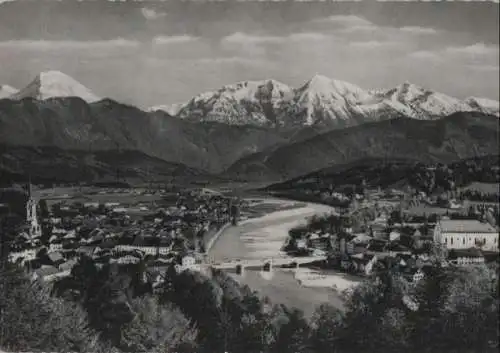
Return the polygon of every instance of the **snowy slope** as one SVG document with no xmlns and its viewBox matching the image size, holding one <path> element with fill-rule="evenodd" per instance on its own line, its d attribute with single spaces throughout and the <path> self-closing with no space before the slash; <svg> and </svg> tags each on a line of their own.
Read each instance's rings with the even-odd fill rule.
<svg viewBox="0 0 500 353">
<path fill-rule="evenodd" d="M 159 111 L 163 111 L 167 113 L 172 116 L 176 116 L 180 110 L 184 105 L 184 103 L 176 103 L 178 104 L 164 105 L 160 105 L 151 107 L 147 109 L 147 111 L 152 112 Z"/>
<path fill-rule="evenodd" d="M 460 111 L 478 111 L 498 115 L 498 102 L 476 98 L 470 98 L 464 101 L 406 82 L 392 89 L 366 90 L 347 82 L 336 80 L 317 74 L 296 90 L 274 80 L 239 83 L 225 86 L 217 91 L 200 94 L 184 105 L 179 111 L 178 116 L 195 121 L 215 121 L 235 125 L 283 126 L 288 127 L 314 126 L 341 127 L 351 126 L 373 121 L 389 119 L 403 115 L 409 117 L 423 120 L 436 119 Z"/>
<path fill-rule="evenodd" d="M 47 71 L 41 73 L 27 86 L 12 96 L 11 99 L 20 99 L 29 97 L 41 100 L 56 97 L 79 97 L 88 102 L 94 102 L 101 99 L 95 95 L 87 88 L 69 76 L 59 71 Z"/>
<path fill-rule="evenodd" d="M 293 90 L 286 85 L 274 80 L 268 80 L 264 81 L 245 81 L 230 85 L 227 85 L 216 91 L 203 93 L 193 98 L 180 109 L 177 116 L 181 118 L 185 118 L 196 121 L 209 121 L 220 122 L 235 125 L 244 125 L 249 124 L 263 126 L 276 124 L 280 125 L 284 122 L 278 121 L 279 113 L 283 106 L 293 95 Z"/>
<path fill-rule="evenodd" d="M 487 114 L 491 114 L 493 115 L 500 116 L 500 106 L 499 101 L 496 101 L 489 99 L 473 97 L 468 97 L 465 101 L 473 110 L 477 110 Z"/>
<path fill-rule="evenodd" d="M 0 99 L 7 98 L 18 92 L 19 90 L 11 86 L 7 85 L 0 85 Z"/>
<path fill-rule="evenodd" d="M 333 80 L 321 75 L 315 75 L 312 79 L 296 90 L 294 99 L 289 103 L 289 107 L 287 111 L 288 119 L 294 119 L 293 124 L 295 125 L 299 124 L 308 126 L 320 124 L 332 124 L 351 125 L 350 121 L 354 115 L 359 116 L 370 115 L 375 108 L 377 110 L 379 101 L 373 95 L 357 86 L 343 81 Z"/>
<path fill-rule="evenodd" d="M 377 95 L 377 96 L 386 100 L 396 109 L 402 113 L 415 118 L 426 119 L 440 117 L 460 111 L 471 111 L 471 107 L 467 103 L 446 95 L 426 89 L 410 83 L 406 82 L 401 85 Z"/>
</svg>

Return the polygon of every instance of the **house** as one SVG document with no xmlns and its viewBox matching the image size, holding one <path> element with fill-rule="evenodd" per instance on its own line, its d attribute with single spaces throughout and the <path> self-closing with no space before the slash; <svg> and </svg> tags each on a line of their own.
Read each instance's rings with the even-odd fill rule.
<svg viewBox="0 0 500 353">
<path fill-rule="evenodd" d="M 376 239 L 371 239 L 369 243 L 367 249 L 368 251 L 373 252 L 384 252 L 387 244 L 387 242 L 382 240 Z"/>
<path fill-rule="evenodd" d="M 56 267 L 48 265 L 43 265 L 38 269 L 34 271 L 33 270 L 32 279 L 35 280 L 46 280 L 52 276 L 59 273 L 60 272 Z"/>
<path fill-rule="evenodd" d="M 57 267 L 60 265 L 65 262 L 64 258 L 60 252 L 49 252 L 47 255 L 49 259 L 53 266 Z"/>
<path fill-rule="evenodd" d="M 443 219 L 438 222 L 434 230 L 434 242 L 442 245 L 448 249 L 468 249 L 473 247 L 477 247 L 489 251 L 494 251 L 498 252 L 499 248 L 499 233 L 494 227 L 487 223 L 484 223 L 477 220 L 455 220 Z"/>
<path fill-rule="evenodd" d="M 352 268 L 355 272 L 359 272 L 361 274 L 369 274 L 370 268 L 369 264 L 374 260 L 375 256 L 373 254 L 361 253 L 357 253 L 359 254 L 351 255 L 351 258 L 350 256 Z"/>
<path fill-rule="evenodd" d="M 115 262 L 122 265 L 125 264 L 136 264 L 140 262 L 140 259 L 137 257 L 131 255 L 128 255 L 121 257 L 114 261 L 113 260 L 113 259 L 108 262 L 113 263 Z"/>
<path fill-rule="evenodd" d="M 190 268 L 194 266 L 196 262 L 196 259 L 192 256 L 187 255 L 189 256 L 184 256 L 182 259 L 182 267 L 185 268 Z"/>
<path fill-rule="evenodd" d="M 77 249 L 77 252 L 82 255 L 90 256 L 94 253 L 96 246 L 82 246 Z"/>
<path fill-rule="evenodd" d="M 317 234 L 312 234 L 309 239 L 308 242 L 308 246 L 311 248 L 318 249 L 323 251 L 327 251 L 329 249 L 330 243 L 329 237 L 323 237 Z"/>
<path fill-rule="evenodd" d="M 83 205 L 84 208 L 93 209 L 98 209 L 99 207 L 99 202 L 85 202 Z"/>
<path fill-rule="evenodd" d="M 468 249 L 453 249 L 449 251 L 448 255 L 448 259 L 450 262 L 460 266 L 464 266 L 478 264 L 482 264 L 485 262 L 485 258 L 482 252 L 477 248 L 472 248 Z"/>
<path fill-rule="evenodd" d="M 299 239 L 296 241 L 296 245 L 297 249 L 306 249 L 307 247 L 307 243 L 305 239 Z"/>
<path fill-rule="evenodd" d="M 375 222 L 371 224 L 370 228 L 372 233 L 374 237 L 381 239 L 382 239 L 386 238 L 386 234 L 385 231 L 386 227 L 386 223 L 375 223 Z"/>
<path fill-rule="evenodd" d="M 31 249 L 27 249 L 17 252 L 13 252 L 9 253 L 9 261 L 13 263 L 17 262 L 18 259 L 20 259 L 24 262 L 25 261 L 34 260 L 39 249 L 37 248 L 33 248 Z"/>
<path fill-rule="evenodd" d="M 388 244 L 385 249 L 387 251 L 389 251 L 389 256 L 394 256 L 397 254 L 411 254 L 411 250 L 407 247 L 403 245 L 398 242 L 392 242 Z"/>
<path fill-rule="evenodd" d="M 71 271 L 73 267 L 77 264 L 77 260 L 73 259 L 71 259 L 59 265 L 59 267 L 58 267 L 60 271 Z"/>
<path fill-rule="evenodd" d="M 54 225 L 59 224 L 61 224 L 62 220 L 61 218 L 57 217 L 51 217 L 49 220 L 50 223 Z"/>
<path fill-rule="evenodd" d="M 49 252 L 51 252 L 58 251 L 63 249 L 63 244 L 59 242 L 51 242 L 49 246 Z"/>
<path fill-rule="evenodd" d="M 401 233 L 398 232 L 393 230 L 393 231 L 390 232 L 389 236 L 389 240 L 392 241 L 398 240 L 401 236 Z"/>
</svg>

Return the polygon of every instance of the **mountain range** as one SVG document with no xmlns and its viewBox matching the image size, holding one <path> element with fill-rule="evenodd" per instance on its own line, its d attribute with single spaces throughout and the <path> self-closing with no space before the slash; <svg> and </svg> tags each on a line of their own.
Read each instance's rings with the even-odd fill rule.
<svg viewBox="0 0 500 353">
<path fill-rule="evenodd" d="M 150 112 L 163 111 L 173 116 L 194 122 L 217 122 L 232 125 L 251 125 L 263 127 L 300 128 L 307 126 L 315 126 L 327 129 L 348 127 L 364 123 L 389 119 L 402 115 L 423 120 L 432 120 L 461 111 L 474 111 L 500 116 L 499 102 L 483 98 L 471 97 L 461 100 L 406 82 L 394 88 L 377 90 L 365 90 L 353 84 L 319 75 L 315 75 L 300 87 L 294 88 L 275 80 L 245 81 L 223 86 L 219 89 L 197 95 L 185 103 L 158 105 L 145 110 Z M 39 74 L 24 88 L 18 91 L 6 85 L 0 91 L 0 97 L 13 99 L 32 98 L 40 100 L 56 97 L 79 97 L 89 103 L 102 100 L 89 89 L 71 77 L 59 71 L 47 71 Z"/>
<path fill-rule="evenodd" d="M 423 160 L 446 160 L 495 152 L 497 147 L 498 102 L 479 98 L 470 98 L 463 101 L 407 83 L 390 90 L 366 91 L 354 85 L 317 75 L 296 90 L 275 80 L 241 82 L 197 96 L 186 103 L 173 106 L 158 106 L 145 111 L 107 98 L 101 99 L 90 90 L 72 78 L 58 71 L 48 71 L 40 74 L 24 88 L 18 91 L 8 86 L 0 86 L 0 144 L 17 147 L 57 148 L 63 151 L 85 151 L 89 154 L 114 151 L 133 151 L 171 163 L 184 164 L 185 170 L 196 169 L 199 174 L 223 174 L 239 179 L 280 180 L 306 173 L 335 164 L 372 156 L 414 157 Z M 115 168 L 111 159 L 109 170 Z M 86 163 L 84 158 L 77 159 L 80 163 Z"/>
<path fill-rule="evenodd" d="M 497 101 L 472 97 L 462 101 L 444 94 L 432 91 L 407 82 L 389 90 L 365 90 L 353 84 L 316 75 L 299 88 L 292 88 L 275 80 L 247 81 L 225 86 L 213 92 L 206 92 L 194 97 L 186 103 L 172 106 L 159 106 L 150 109 L 155 110 L 164 110 L 177 117 L 194 121 L 209 121 L 237 125 L 244 125 L 248 124 L 269 127 L 292 128 L 308 126 L 317 126 L 328 129 L 348 127 L 364 123 L 390 119 L 402 115 L 421 120 L 430 120 L 461 111 L 476 111 L 499 116 L 499 105 Z"/>
<path fill-rule="evenodd" d="M 38 146 L 55 146 L 63 149 L 92 151 L 105 150 L 136 150 L 170 162 L 181 163 L 213 173 L 219 173 L 241 157 L 287 141 L 286 138 L 276 132 L 253 126 L 234 126 L 216 123 L 205 123 L 197 124 L 172 117 L 163 112 L 148 113 L 132 106 L 128 106 L 109 99 L 91 103 L 75 97 L 52 98 L 41 101 L 30 98 L 18 100 L 0 100 L 0 142 L 11 145 Z"/>
</svg>

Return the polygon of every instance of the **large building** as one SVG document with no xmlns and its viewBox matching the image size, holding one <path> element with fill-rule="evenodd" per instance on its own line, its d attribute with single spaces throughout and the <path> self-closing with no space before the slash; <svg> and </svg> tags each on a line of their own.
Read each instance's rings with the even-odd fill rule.
<svg viewBox="0 0 500 353">
<path fill-rule="evenodd" d="M 499 251 L 499 233 L 494 227 L 487 223 L 484 223 L 477 220 L 440 220 L 436 225 L 434 232 L 434 240 L 436 243 L 443 244 L 446 249 L 468 249 L 476 247 L 486 251 Z"/>
<path fill-rule="evenodd" d="M 31 181 L 28 185 L 28 200 L 26 204 L 26 221 L 29 226 L 29 235 L 33 238 L 41 236 L 41 228 L 38 222 L 37 211 L 37 207 L 38 203 L 33 196 L 32 191 Z"/>
</svg>

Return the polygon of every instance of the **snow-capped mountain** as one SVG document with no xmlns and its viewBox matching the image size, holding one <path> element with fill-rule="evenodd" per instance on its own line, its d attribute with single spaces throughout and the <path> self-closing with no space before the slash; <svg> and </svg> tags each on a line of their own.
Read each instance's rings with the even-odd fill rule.
<svg viewBox="0 0 500 353">
<path fill-rule="evenodd" d="M 293 100 L 289 102 L 286 117 L 291 124 L 308 126 L 317 125 L 351 125 L 350 121 L 355 117 L 370 115 L 373 109 L 377 109 L 378 100 L 368 92 L 355 85 L 343 81 L 333 80 L 327 77 L 320 75 L 316 75 L 299 88 L 295 90 L 295 94 Z"/>
<path fill-rule="evenodd" d="M 264 81 L 247 81 L 225 86 L 216 91 L 203 93 L 195 97 L 181 107 L 177 115 L 178 117 L 198 121 L 209 121 L 226 123 L 234 125 L 245 125 L 249 124 L 262 126 L 275 125 L 282 125 L 283 121 L 280 121 L 280 112 L 285 104 L 294 96 L 293 89 L 282 83 L 274 80 L 268 80 Z"/>
<path fill-rule="evenodd" d="M 445 116 L 458 111 L 471 111 L 472 107 L 465 102 L 452 97 L 417 86 L 408 82 L 406 82 L 394 88 L 375 95 L 384 100 L 395 109 L 403 114 L 416 118 L 426 119 Z"/>
<path fill-rule="evenodd" d="M 402 115 L 423 120 L 436 119 L 460 111 L 478 111 L 499 116 L 498 102 L 485 99 L 473 98 L 464 101 L 406 82 L 392 89 L 372 90 L 365 90 L 353 84 L 316 75 L 303 85 L 295 89 L 274 80 L 241 82 L 223 87 L 216 91 L 200 94 L 178 109 L 177 117 L 194 121 L 215 121 L 233 125 L 283 126 L 287 127 L 302 126 L 346 127 L 372 121 L 385 120 Z"/>
<path fill-rule="evenodd" d="M 87 88 L 69 76 L 59 71 L 45 71 L 36 76 L 34 80 L 27 86 L 10 97 L 13 99 L 20 99 L 29 97 L 41 100 L 56 97 L 78 97 L 90 103 L 101 100 Z"/>
<path fill-rule="evenodd" d="M 465 102 L 474 110 L 480 111 L 484 113 L 493 115 L 500 116 L 500 106 L 499 101 L 489 100 L 491 99 L 480 98 L 474 97 L 470 97 L 465 100 Z"/>
<path fill-rule="evenodd" d="M 365 90 L 353 84 L 320 75 L 316 75 L 298 88 L 293 88 L 275 80 L 245 81 L 223 86 L 219 90 L 202 93 L 183 104 L 160 105 L 149 108 L 150 112 L 161 110 L 173 116 L 195 122 L 217 122 L 232 125 L 251 125 L 265 127 L 299 127 L 340 128 L 402 116 L 425 120 L 437 119 L 459 111 L 463 112 L 474 111 L 500 116 L 498 101 L 473 97 L 461 100 L 406 82 L 391 89 Z M 29 85 L 19 91 L 7 85 L 0 86 L 0 98 L 21 99 L 27 97 L 43 100 L 54 97 L 79 97 L 89 103 L 101 100 L 93 92 L 69 76 L 58 71 L 41 72 Z"/>
<path fill-rule="evenodd" d="M 1 99 L 7 98 L 18 92 L 19 90 L 11 86 L 4 84 L 6 85 L 0 85 L 0 99 Z"/>
<path fill-rule="evenodd" d="M 159 111 L 163 111 L 167 113 L 172 116 L 173 116 L 177 115 L 179 111 L 184 105 L 183 103 L 176 103 L 178 104 L 164 105 L 160 105 L 151 107 L 147 109 L 147 111 L 152 112 Z"/>
</svg>

